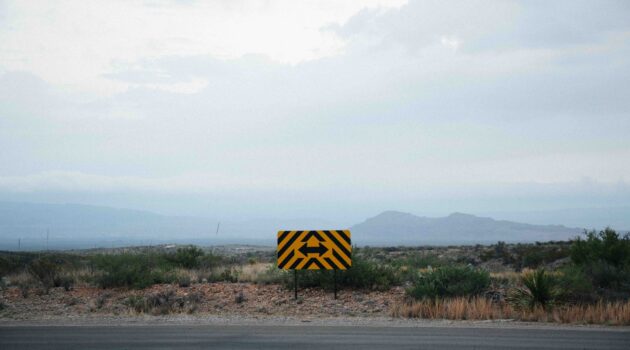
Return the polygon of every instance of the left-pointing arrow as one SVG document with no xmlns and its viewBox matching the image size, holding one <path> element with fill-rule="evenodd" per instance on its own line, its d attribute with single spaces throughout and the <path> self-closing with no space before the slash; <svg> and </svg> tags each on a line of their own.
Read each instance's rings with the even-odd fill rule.
<svg viewBox="0 0 630 350">
<path fill-rule="evenodd" d="M 306 243 L 301 247 L 299 249 L 300 253 L 301 253 L 306 256 L 309 254 L 317 254 L 321 256 L 321 255 L 325 254 L 328 250 L 325 246 L 320 243 L 318 246 L 314 247 L 308 247 Z"/>
</svg>

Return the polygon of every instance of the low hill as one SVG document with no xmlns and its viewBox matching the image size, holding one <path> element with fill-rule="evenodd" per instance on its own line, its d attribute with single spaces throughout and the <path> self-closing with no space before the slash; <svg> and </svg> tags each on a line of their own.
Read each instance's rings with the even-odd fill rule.
<svg viewBox="0 0 630 350">
<path fill-rule="evenodd" d="M 454 213 L 445 217 L 434 218 L 417 216 L 412 214 L 394 211 L 387 211 L 351 227 L 354 240 L 358 243 L 364 242 L 368 244 L 439 244 L 484 243 L 500 241 L 519 242 L 527 242 L 557 240 L 563 240 L 575 237 L 584 230 L 577 228 L 570 228 L 559 225 L 533 225 L 489 218 L 460 213 Z"/>
</svg>

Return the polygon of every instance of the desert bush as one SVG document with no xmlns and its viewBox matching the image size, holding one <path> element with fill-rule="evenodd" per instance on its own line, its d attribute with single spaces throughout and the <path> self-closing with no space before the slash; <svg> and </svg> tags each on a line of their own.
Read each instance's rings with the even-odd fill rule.
<svg viewBox="0 0 630 350">
<path fill-rule="evenodd" d="M 394 262 L 394 266 L 400 267 L 404 266 L 413 269 L 420 269 L 430 267 L 434 267 L 432 268 L 443 266 L 448 264 L 448 262 L 434 254 L 425 254 L 413 253 L 402 259 L 399 259 Z"/>
<path fill-rule="evenodd" d="M 471 296 L 480 294 L 487 289 L 490 283 L 490 277 L 488 272 L 470 267 L 450 266 L 445 266 L 422 274 L 419 279 L 415 282 L 411 288 L 407 289 L 407 294 L 416 299 L 428 299 L 442 297 Z"/>
<path fill-rule="evenodd" d="M 195 246 L 188 246 L 186 247 L 178 248 L 176 252 L 172 256 L 168 256 L 168 260 L 172 262 L 176 266 L 185 268 L 190 269 L 199 267 L 203 257 L 205 255 L 203 251 L 199 248 Z"/>
<path fill-rule="evenodd" d="M 54 286 L 57 287 L 63 287 L 65 291 L 70 291 L 74 287 L 75 281 L 74 277 L 70 275 L 66 274 L 67 275 L 58 275 L 54 280 Z"/>
<path fill-rule="evenodd" d="M 55 286 L 55 281 L 57 281 L 59 277 L 59 266 L 53 261 L 49 258 L 43 257 L 44 258 L 35 259 L 28 265 L 27 270 L 43 287 L 46 292 L 51 288 Z"/>
<path fill-rule="evenodd" d="M 584 271 L 582 267 L 571 264 L 560 269 L 557 276 L 557 283 L 562 293 L 560 297 L 565 301 L 573 303 L 578 302 L 593 302 L 597 300 L 591 279 Z"/>
<path fill-rule="evenodd" d="M 599 232 L 593 231 L 585 232 L 586 240 L 579 237 L 571 245 L 570 256 L 572 261 L 575 265 L 588 279 L 592 285 L 592 289 L 601 295 L 608 294 L 612 294 L 609 292 L 625 293 L 626 297 L 630 290 L 630 237 L 627 233 L 623 237 L 609 227 L 604 230 Z"/>
<path fill-rule="evenodd" d="M 630 236 L 627 234 L 622 237 L 615 231 L 608 228 L 598 233 L 595 231 L 585 232 L 586 240 L 579 237 L 576 239 L 571 247 L 570 254 L 572 261 L 578 265 L 585 265 L 600 261 L 618 267 L 630 264 Z"/>
<path fill-rule="evenodd" d="M 220 270 L 213 270 L 207 279 L 209 283 L 220 282 L 225 282 L 234 283 L 238 282 L 239 275 L 239 271 L 237 269 L 230 267 L 226 267 Z"/>
<path fill-rule="evenodd" d="M 238 292 L 235 297 L 235 302 L 236 304 L 240 304 L 246 301 L 247 300 L 242 290 Z"/>
<path fill-rule="evenodd" d="M 251 280 L 252 282 L 265 285 L 270 284 L 286 284 L 289 277 L 290 277 L 288 272 L 284 270 L 278 269 L 275 265 L 269 264 L 266 269 L 261 272 L 257 273 Z"/>
<path fill-rule="evenodd" d="M 109 299 L 111 296 L 111 294 L 107 292 L 106 292 L 99 294 L 95 300 L 95 305 L 97 309 L 102 309 L 105 304 L 108 298 Z"/>
<path fill-rule="evenodd" d="M 144 296 L 138 295 L 131 295 L 122 303 L 127 306 L 136 312 L 139 313 L 147 312 L 148 310 L 146 300 Z"/>
<path fill-rule="evenodd" d="M 177 282 L 179 287 L 189 287 L 191 284 L 191 280 L 189 276 L 187 275 L 181 275 L 177 277 Z"/>
<path fill-rule="evenodd" d="M 532 310 L 539 306 L 545 310 L 551 308 L 562 293 L 556 281 L 552 275 L 546 273 L 544 269 L 539 269 L 534 271 L 530 271 L 523 273 L 521 280 L 523 287 L 512 290 L 508 298 L 509 302 L 518 309 L 527 309 Z"/>
<path fill-rule="evenodd" d="M 168 265 L 165 269 L 157 267 L 157 265 L 164 265 L 162 257 L 158 256 L 153 257 L 146 254 L 126 254 L 106 255 L 98 255 L 93 258 L 96 266 L 100 271 L 95 280 L 98 285 L 103 288 L 120 287 L 127 287 L 141 289 L 154 284 L 167 283 L 171 283 L 175 281 L 177 277 L 172 271 L 168 270 Z"/>
<path fill-rule="evenodd" d="M 363 289 L 386 290 L 395 285 L 400 284 L 401 280 L 397 269 L 387 265 L 381 265 L 371 260 L 366 259 L 360 256 L 353 257 L 352 266 L 346 270 L 340 270 L 336 272 L 337 286 L 340 289 Z M 332 290 L 334 285 L 334 271 L 324 270 L 306 270 L 302 271 L 298 271 L 298 287 L 320 287 L 328 290 Z M 294 278 L 285 278 L 283 281 L 288 289 L 293 288 Z"/>
<path fill-rule="evenodd" d="M 137 313 L 149 313 L 155 315 L 162 315 L 171 313 L 184 311 L 191 314 L 197 310 L 197 304 L 202 301 L 203 297 L 200 293 L 197 292 L 188 294 L 184 296 L 178 296 L 173 289 L 168 289 L 168 290 L 145 294 L 146 295 L 133 295 L 128 297 L 124 302 L 125 305 Z"/>
</svg>

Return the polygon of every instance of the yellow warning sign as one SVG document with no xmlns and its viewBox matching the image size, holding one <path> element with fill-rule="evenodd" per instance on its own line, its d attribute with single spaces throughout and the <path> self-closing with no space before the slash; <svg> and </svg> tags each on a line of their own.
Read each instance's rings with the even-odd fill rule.
<svg viewBox="0 0 630 350">
<path fill-rule="evenodd" d="M 278 268 L 288 270 L 302 270 L 306 269 L 313 270 L 323 269 L 330 270 L 347 270 L 351 265 L 351 235 L 349 230 L 319 230 L 317 231 L 279 231 L 278 234 L 277 258 Z"/>
</svg>

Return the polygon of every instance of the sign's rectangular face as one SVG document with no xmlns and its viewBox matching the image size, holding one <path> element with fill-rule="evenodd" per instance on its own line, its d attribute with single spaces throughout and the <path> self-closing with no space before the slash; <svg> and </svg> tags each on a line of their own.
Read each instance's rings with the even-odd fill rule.
<svg viewBox="0 0 630 350">
<path fill-rule="evenodd" d="M 288 270 L 294 269 L 299 270 L 309 269 L 314 270 L 324 269 L 329 270 L 347 270 L 351 265 L 351 235 L 349 230 L 320 230 L 316 231 L 279 231 L 278 235 L 277 258 L 278 268 Z"/>
</svg>

